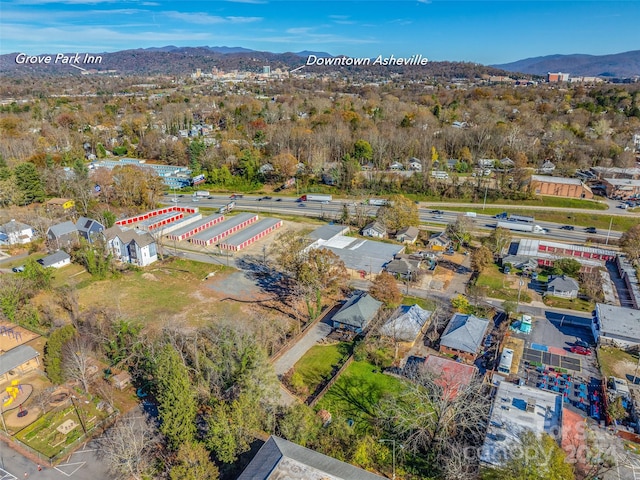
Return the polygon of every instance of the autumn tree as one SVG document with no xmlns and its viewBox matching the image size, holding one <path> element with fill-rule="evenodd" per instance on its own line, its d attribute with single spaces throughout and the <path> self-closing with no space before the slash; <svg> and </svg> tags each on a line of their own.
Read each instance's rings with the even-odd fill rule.
<svg viewBox="0 0 640 480">
<path fill-rule="evenodd" d="M 571 480 L 575 478 L 572 466 L 566 462 L 566 454 L 552 437 L 547 434 L 537 435 L 531 430 L 524 430 L 519 434 L 518 439 L 509 450 L 509 457 L 501 466 L 493 467 L 488 467 L 482 470 L 481 475 L 482 480 L 511 480 L 516 479 L 543 480 Z"/>
<path fill-rule="evenodd" d="M 91 343 L 86 337 L 76 335 L 64 344 L 61 351 L 62 357 L 62 367 L 65 378 L 79 382 L 85 392 L 89 393 L 91 359 L 93 355 L 93 349 Z"/>
<path fill-rule="evenodd" d="M 344 287 L 348 278 L 347 270 L 343 262 L 338 255 L 327 249 L 322 248 L 318 249 L 313 249 L 308 252 L 305 262 L 301 265 L 297 279 L 300 283 L 307 293 L 305 296 L 310 316 L 314 318 L 319 314 L 322 307 L 322 298 L 326 295 L 331 295 Z M 315 310 L 311 305 L 312 298 L 315 302 Z"/>
<path fill-rule="evenodd" d="M 177 352 L 172 346 L 167 343 L 158 354 L 158 359 L 155 369 L 155 377 L 159 414 L 161 421 L 160 430 L 167 438 L 170 448 L 178 449 L 181 444 L 192 441 L 196 432 L 195 419 L 197 407 L 188 371 Z"/>
<path fill-rule="evenodd" d="M 373 157 L 373 151 L 372 147 L 368 141 L 360 139 L 354 143 L 353 152 L 353 157 L 361 163 L 365 163 L 371 161 Z"/>
<path fill-rule="evenodd" d="M 219 472 L 217 466 L 210 460 L 210 455 L 205 446 L 200 443 L 184 443 L 179 447 L 176 458 L 176 462 L 171 468 L 169 476 L 171 480 L 217 480 L 219 477 Z"/>
<path fill-rule="evenodd" d="M 471 263 L 473 270 L 477 272 L 481 272 L 493 264 L 493 255 L 491 251 L 485 245 L 473 250 L 471 257 Z"/>
<path fill-rule="evenodd" d="M 142 480 L 149 477 L 154 462 L 158 455 L 157 451 L 160 443 L 159 436 L 151 418 L 130 413 L 116 420 L 115 424 L 102 435 L 99 440 L 99 451 L 110 471 L 119 479 L 129 479 Z"/>
<path fill-rule="evenodd" d="M 473 226 L 473 220 L 469 217 L 463 214 L 459 214 L 457 217 L 455 222 L 447 224 L 445 231 L 451 238 L 463 244 L 468 244 L 471 239 L 471 230 Z"/>
<path fill-rule="evenodd" d="M 506 229 L 501 227 L 497 227 L 491 231 L 490 235 L 486 238 L 484 243 L 489 250 L 495 255 L 499 256 L 508 249 L 512 241 L 512 235 L 510 231 Z"/>
<path fill-rule="evenodd" d="M 385 271 L 383 271 L 373 280 L 372 285 L 369 290 L 369 293 L 376 299 L 385 303 L 386 307 L 397 307 L 402 301 L 403 297 L 397 285 L 396 279 L 392 275 Z"/>
<path fill-rule="evenodd" d="M 419 217 L 418 206 L 411 200 L 401 195 L 395 195 L 390 198 L 390 202 L 386 205 L 378 209 L 377 219 L 389 230 L 396 231 L 404 227 L 413 226 L 419 226 L 420 222 Z"/>
<path fill-rule="evenodd" d="M 626 254 L 630 261 L 635 263 L 640 260 L 640 223 L 639 225 L 635 225 L 630 228 L 625 232 L 623 234 L 620 239 L 620 246 L 624 253 Z"/>
</svg>

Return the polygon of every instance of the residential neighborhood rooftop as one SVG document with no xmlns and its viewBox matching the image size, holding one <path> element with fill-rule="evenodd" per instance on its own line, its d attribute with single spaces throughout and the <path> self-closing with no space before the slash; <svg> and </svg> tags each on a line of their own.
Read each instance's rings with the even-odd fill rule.
<svg viewBox="0 0 640 480">
<path fill-rule="evenodd" d="M 474 315 L 458 313 L 455 313 L 449 322 L 440 339 L 440 344 L 449 348 L 461 351 L 475 354 L 479 348 L 489 325 L 489 320 L 483 318 L 479 318 Z"/>
<path fill-rule="evenodd" d="M 380 333 L 396 340 L 408 342 L 413 342 L 420 333 L 425 325 L 429 320 L 433 312 L 422 309 L 418 304 L 410 306 L 406 305 L 399 307 L 397 311 L 391 317 L 380 329 Z"/>
</svg>

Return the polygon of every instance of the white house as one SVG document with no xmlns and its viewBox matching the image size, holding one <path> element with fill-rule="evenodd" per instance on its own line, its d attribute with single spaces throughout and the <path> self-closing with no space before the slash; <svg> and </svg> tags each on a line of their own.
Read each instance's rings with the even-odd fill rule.
<svg viewBox="0 0 640 480">
<path fill-rule="evenodd" d="M 403 170 L 404 168 L 404 166 L 402 164 L 402 163 L 395 161 L 389 166 L 390 170 Z"/>
<path fill-rule="evenodd" d="M 12 219 L 11 221 L 0 226 L 0 243 L 6 243 L 10 245 L 21 244 L 25 244 L 31 242 L 34 236 L 33 228 L 30 226 Z"/>
<path fill-rule="evenodd" d="M 157 261 L 157 249 L 154 237 L 148 233 L 133 229 L 128 229 L 116 226 L 104 231 L 104 234 L 107 241 L 107 245 L 117 260 L 127 263 L 131 263 L 143 267 Z"/>
<path fill-rule="evenodd" d="M 548 282 L 546 296 L 552 296 L 573 299 L 578 297 L 579 285 L 577 281 L 573 278 L 563 275 L 559 276 L 552 276 Z"/>
<path fill-rule="evenodd" d="M 409 169 L 417 172 L 421 172 L 422 170 L 422 162 L 418 159 L 414 157 L 411 157 L 409 163 Z"/>
<path fill-rule="evenodd" d="M 362 235 L 375 238 L 386 238 L 386 230 L 383 225 L 376 221 L 375 221 L 366 225 L 362 230 Z"/>
<path fill-rule="evenodd" d="M 548 174 L 552 174 L 556 167 L 555 164 L 550 161 L 545 161 L 542 165 L 538 171 L 538 173 Z"/>
<path fill-rule="evenodd" d="M 71 264 L 71 257 L 64 251 L 60 250 L 37 261 L 44 267 L 61 268 Z"/>
</svg>

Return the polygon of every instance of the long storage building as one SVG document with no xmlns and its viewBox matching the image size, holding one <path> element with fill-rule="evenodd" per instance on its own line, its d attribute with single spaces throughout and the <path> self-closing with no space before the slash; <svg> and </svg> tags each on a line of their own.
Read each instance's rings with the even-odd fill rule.
<svg viewBox="0 0 640 480">
<path fill-rule="evenodd" d="M 241 214 L 231 217 L 216 225 L 211 228 L 200 232 L 190 238 L 190 242 L 198 245 L 207 246 L 217 243 L 224 238 L 235 233 L 244 228 L 258 221 L 258 215 L 253 213 L 241 213 Z"/>
<path fill-rule="evenodd" d="M 238 251 L 248 246 L 272 232 L 283 225 L 283 221 L 276 218 L 265 218 L 236 234 L 230 237 L 220 244 L 220 248 L 225 250 Z"/>
<path fill-rule="evenodd" d="M 167 235 L 168 239 L 176 241 L 181 241 L 189 238 L 223 221 L 225 217 L 219 214 L 214 214 L 183 226 Z"/>
</svg>

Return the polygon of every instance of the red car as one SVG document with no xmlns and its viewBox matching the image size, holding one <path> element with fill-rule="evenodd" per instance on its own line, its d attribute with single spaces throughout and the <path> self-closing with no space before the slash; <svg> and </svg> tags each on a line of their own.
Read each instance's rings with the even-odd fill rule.
<svg viewBox="0 0 640 480">
<path fill-rule="evenodd" d="M 590 349 L 582 346 L 574 346 L 571 348 L 571 352 L 574 353 L 582 355 L 591 355 L 591 353 L 592 353 Z"/>
</svg>

